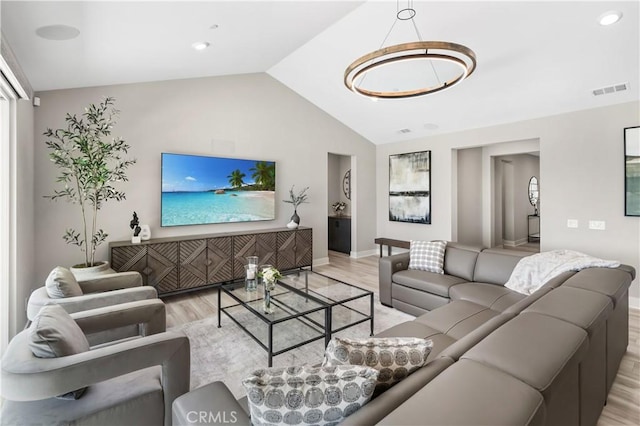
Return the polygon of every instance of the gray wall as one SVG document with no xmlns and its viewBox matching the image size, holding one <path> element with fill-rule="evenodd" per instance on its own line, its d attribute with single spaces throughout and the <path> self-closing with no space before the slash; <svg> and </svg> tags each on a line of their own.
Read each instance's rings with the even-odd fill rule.
<svg viewBox="0 0 640 426">
<path fill-rule="evenodd" d="M 623 127 L 637 126 L 640 115 L 640 102 L 622 104 L 472 130 L 441 135 L 406 142 L 377 146 L 377 236 L 401 239 L 451 239 L 455 228 L 453 224 L 458 218 L 452 214 L 457 210 L 457 191 L 453 184 L 457 179 L 457 161 L 453 161 L 453 150 L 480 146 L 487 147 L 509 141 L 539 141 L 542 208 L 541 225 L 541 250 L 565 248 L 582 251 L 595 256 L 617 260 L 640 269 L 640 217 L 624 217 Z M 423 225 L 392 222 L 388 221 L 388 155 L 421 150 L 432 150 L 432 225 Z M 483 213 L 491 210 L 492 188 L 486 186 L 483 178 Z M 483 214 L 483 240 L 491 239 L 491 215 Z M 588 220 L 606 220 L 606 231 L 588 230 Z M 636 305 L 640 294 L 637 278 L 630 291 Z M 567 228 L 567 219 L 579 219 L 579 229 Z M 531 152 L 539 149 L 528 149 L 519 152 Z"/>
<path fill-rule="evenodd" d="M 375 218 L 370 213 L 375 210 L 375 146 L 268 75 L 254 74 L 43 92 L 39 94 L 42 106 L 36 110 L 35 123 L 36 139 L 35 143 L 36 249 L 36 276 L 40 283 L 54 265 L 70 265 L 81 261 L 81 253 L 74 247 L 66 245 L 61 238 L 65 228 L 77 224 L 80 219 L 77 207 L 61 202 L 53 203 L 41 197 L 52 192 L 57 171 L 50 162 L 42 133 L 48 127 L 63 127 L 65 112 L 81 112 L 86 105 L 98 102 L 103 96 L 114 96 L 122 115 L 112 134 L 124 137 L 132 147 L 131 154 L 139 161 L 128 172 L 130 181 L 120 187 L 126 191 L 127 199 L 121 203 L 109 202 L 101 210 L 100 224 L 109 235 L 110 242 L 130 239 L 129 221 L 133 210 L 137 211 L 142 223 L 151 225 L 152 237 L 160 237 L 280 227 L 287 223 L 292 213 L 291 205 L 279 201 L 288 197 L 289 188 L 294 184 L 297 190 L 309 185 L 309 202 L 298 209 L 302 225 L 314 228 L 314 258 L 316 262 L 327 261 L 327 152 L 355 156 L 357 167 L 354 178 L 363 195 L 358 197 L 356 209 L 369 215 L 357 221 L 357 236 L 354 240 L 354 250 L 369 250 L 374 248 Z M 276 216 L 275 221 L 160 228 L 160 152 L 172 152 L 271 160 L 277 161 Z M 108 259 L 106 243 L 98 249 L 97 258 Z"/>
<path fill-rule="evenodd" d="M 457 151 L 457 236 L 456 240 L 463 243 L 482 245 L 482 148 L 470 148 Z"/>
</svg>

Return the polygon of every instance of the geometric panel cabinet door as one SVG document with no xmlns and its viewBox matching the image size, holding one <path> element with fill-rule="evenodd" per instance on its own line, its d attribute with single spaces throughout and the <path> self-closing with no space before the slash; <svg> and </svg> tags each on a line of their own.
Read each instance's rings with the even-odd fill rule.
<svg viewBox="0 0 640 426">
<path fill-rule="evenodd" d="M 263 233 L 256 234 L 256 254 L 259 258 L 259 264 L 268 264 L 276 266 L 277 238 L 277 233 L 273 232 Z"/>
<path fill-rule="evenodd" d="M 138 271 L 142 276 L 144 285 L 148 285 L 146 272 L 144 272 L 147 267 L 147 245 L 136 245 L 115 246 L 111 248 L 111 258 L 110 262 L 111 268 L 117 272 Z"/>
<path fill-rule="evenodd" d="M 179 246 L 180 265 L 179 270 L 179 289 L 199 287 L 203 286 L 207 284 L 207 240 L 203 239 L 194 240 L 180 241 Z"/>
<path fill-rule="evenodd" d="M 148 244 L 147 267 L 145 271 L 147 274 L 147 283 L 157 289 L 159 293 L 165 293 L 178 290 L 178 252 L 179 242 L 172 242 L 168 243 Z"/>
<path fill-rule="evenodd" d="M 292 231 L 283 231 L 277 233 L 277 258 L 276 267 L 280 270 L 288 270 L 296 268 L 296 231 L 290 230 Z"/>
<path fill-rule="evenodd" d="M 307 266 L 311 266 L 313 259 L 313 236 L 311 227 L 306 229 L 299 229 L 295 231 L 296 235 L 296 243 L 295 247 L 296 257 L 296 261 L 295 268 L 301 268 Z"/>
<path fill-rule="evenodd" d="M 232 236 L 220 237 L 207 239 L 207 283 L 219 283 L 233 280 L 233 265 L 234 265 Z"/>
<path fill-rule="evenodd" d="M 245 270 L 244 266 L 246 262 L 246 257 L 251 256 L 258 256 L 257 247 L 257 238 L 256 234 L 246 234 L 244 235 L 237 235 L 233 237 L 233 255 L 234 259 L 233 264 L 233 279 L 240 279 L 245 277 Z M 261 260 L 260 258 L 260 263 L 264 263 Z"/>
</svg>

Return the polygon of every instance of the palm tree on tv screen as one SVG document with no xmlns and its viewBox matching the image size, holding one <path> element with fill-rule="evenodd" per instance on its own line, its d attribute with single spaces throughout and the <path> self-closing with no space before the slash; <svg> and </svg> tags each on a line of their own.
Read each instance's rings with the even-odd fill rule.
<svg viewBox="0 0 640 426">
<path fill-rule="evenodd" d="M 235 169 L 228 177 L 230 185 L 234 188 L 238 188 L 242 187 L 244 184 L 243 178 L 247 176 L 238 169 Z"/>
<path fill-rule="evenodd" d="M 249 169 L 252 173 L 253 171 L 252 177 L 259 188 L 263 190 L 275 190 L 275 163 L 270 164 L 264 161 L 257 161 L 255 166 Z"/>
</svg>

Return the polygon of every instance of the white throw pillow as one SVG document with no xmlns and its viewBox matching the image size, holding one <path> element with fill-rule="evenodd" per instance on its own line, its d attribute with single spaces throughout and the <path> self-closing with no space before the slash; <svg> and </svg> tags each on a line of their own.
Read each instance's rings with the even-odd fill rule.
<svg viewBox="0 0 640 426">
<path fill-rule="evenodd" d="M 427 271 L 442 274 L 444 274 L 444 260 L 447 241 L 416 241 L 410 240 L 410 259 L 408 269 Z"/>
<path fill-rule="evenodd" d="M 352 339 L 333 337 L 326 349 L 323 366 L 348 365 L 358 365 L 370 367 L 379 371 L 375 390 L 378 395 L 413 372 L 425 365 L 433 346 L 432 340 L 409 337 Z"/>
<path fill-rule="evenodd" d="M 364 405 L 370 400 L 374 390 L 378 371 L 367 367 L 352 366 L 319 367 L 301 366 L 303 367 L 271 368 L 254 371 L 251 375 L 242 381 L 247 393 L 252 425 L 256 426 L 269 425 L 291 425 L 296 424 L 331 425 L 338 423 Z"/>
<path fill-rule="evenodd" d="M 47 278 L 45 284 L 46 290 L 50 298 L 62 298 L 79 296 L 83 295 L 82 290 L 75 277 L 68 269 L 58 266 L 53 269 Z"/>
</svg>

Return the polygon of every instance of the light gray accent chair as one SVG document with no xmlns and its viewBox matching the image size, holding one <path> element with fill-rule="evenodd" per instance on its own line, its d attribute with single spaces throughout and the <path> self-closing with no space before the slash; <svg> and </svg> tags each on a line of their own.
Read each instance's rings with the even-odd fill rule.
<svg viewBox="0 0 640 426">
<path fill-rule="evenodd" d="M 135 301 L 157 299 L 158 297 L 156 289 L 150 286 L 144 286 L 141 275 L 137 272 L 122 272 L 97 275 L 90 279 L 82 279 L 77 281 L 83 295 L 69 297 L 57 298 L 50 297 L 45 285 L 32 292 L 29 298 L 27 306 L 27 315 L 29 322 L 33 320 L 43 306 L 54 304 L 60 305 L 69 313 L 73 313 Z M 139 325 L 134 324 L 123 328 L 113 329 L 87 336 L 90 344 L 96 344 L 139 335 Z"/>
<path fill-rule="evenodd" d="M 29 329 L 24 330 L 12 339 L 2 359 L 2 396 L 5 400 L 2 409 L 2 423 L 14 425 L 38 424 L 57 425 L 171 425 L 171 405 L 176 398 L 189 390 L 190 378 L 190 347 L 188 338 L 180 333 L 166 331 L 166 313 L 164 303 L 158 299 L 125 303 L 70 314 L 85 335 L 140 323 L 141 336 L 91 347 L 89 351 L 56 358 L 37 358 L 29 346 Z M 82 388 L 89 387 L 79 400 L 62 400 L 54 397 Z"/>
</svg>

